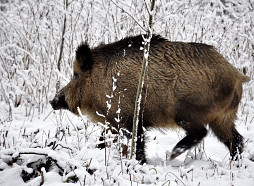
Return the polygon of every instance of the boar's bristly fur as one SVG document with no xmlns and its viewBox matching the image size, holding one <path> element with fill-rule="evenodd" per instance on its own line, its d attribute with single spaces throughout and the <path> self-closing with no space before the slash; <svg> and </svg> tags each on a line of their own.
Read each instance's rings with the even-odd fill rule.
<svg viewBox="0 0 254 186">
<path fill-rule="evenodd" d="M 207 132 L 206 126 L 207 124 L 219 140 L 227 146 L 231 154 L 232 158 L 235 157 L 243 151 L 243 138 L 236 129 L 234 123 L 238 106 L 242 96 L 242 83 L 249 81 L 248 77 L 243 75 L 235 68 L 220 54 L 210 45 L 198 43 L 171 42 L 159 36 L 154 35 L 151 40 L 149 58 L 148 71 L 148 75 L 144 83 L 144 89 L 142 94 L 141 109 L 141 114 L 139 120 L 145 128 L 173 128 L 177 126 L 183 128 L 186 132 L 186 136 L 176 144 L 172 151 L 171 160 L 200 142 L 206 136 Z M 88 45 L 84 44 L 79 46 L 76 52 L 76 58 L 74 62 L 74 77 L 72 81 L 57 94 L 51 103 L 54 109 L 65 108 L 77 114 L 77 107 L 80 108 L 83 114 L 87 114 L 94 122 L 107 120 L 112 126 L 116 128 L 120 125 L 130 131 L 132 130 L 132 125 L 136 94 L 143 56 L 143 37 L 141 35 L 133 37 L 129 37 L 114 43 L 103 45 L 90 49 Z M 137 145 L 136 154 L 136 158 L 142 162 L 145 162 L 144 141 L 140 140 Z M 138 127 L 138 140 L 144 137 L 142 127 Z M 120 120 L 120 124 L 116 114 L 121 107 Z M 111 100 L 110 109 L 106 106 L 109 99 Z M 103 114 L 106 118 L 101 117 Z"/>
</svg>

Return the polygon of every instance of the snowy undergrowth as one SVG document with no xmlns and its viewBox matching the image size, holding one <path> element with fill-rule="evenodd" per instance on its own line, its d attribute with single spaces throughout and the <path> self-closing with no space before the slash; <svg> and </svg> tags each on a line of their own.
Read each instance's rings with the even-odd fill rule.
<svg viewBox="0 0 254 186">
<path fill-rule="evenodd" d="M 1 1 L 0 8 L 0 99 L 0 185 L 6 186 L 21 185 L 121 185 L 216 185 L 239 185 L 250 186 L 254 185 L 254 90 L 254 66 L 253 62 L 254 36 L 253 10 L 254 6 L 252 0 L 208 1 L 204 0 L 180 1 L 156 0 L 154 20 L 154 33 L 159 34 L 173 41 L 202 42 L 213 45 L 235 66 L 241 71 L 251 77 L 252 81 L 244 85 L 243 98 L 239 107 L 236 124 L 239 131 L 245 138 L 245 147 L 242 160 L 231 162 L 228 151 L 210 132 L 199 146 L 183 154 L 172 162 L 168 158 L 173 147 L 184 135 L 184 131 L 147 131 L 148 137 L 146 152 L 148 159 L 147 164 L 142 165 L 119 152 L 122 143 L 126 143 L 126 139 L 119 138 L 118 142 L 112 143 L 115 139 L 113 134 L 107 134 L 106 139 L 108 146 L 104 149 L 95 148 L 100 142 L 102 127 L 89 122 L 86 117 L 77 117 L 67 111 L 52 111 L 48 102 L 55 95 L 57 82 L 62 87 L 67 83 L 73 73 L 72 64 L 76 48 L 81 41 L 86 41 L 92 46 L 97 46 L 100 42 L 109 43 L 123 38 L 127 36 L 145 33 L 140 26 L 146 25 L 147 16 L 144 1 L 134 0 L 130 1 L 98 0 L 64 1 L 48 0 L 28 1 L 9 0 Z M 61 54 L 61 44 L 64 37 L 64 41 Z M 58 65 L 59 58 L 61 63 Z"/>
</svg>

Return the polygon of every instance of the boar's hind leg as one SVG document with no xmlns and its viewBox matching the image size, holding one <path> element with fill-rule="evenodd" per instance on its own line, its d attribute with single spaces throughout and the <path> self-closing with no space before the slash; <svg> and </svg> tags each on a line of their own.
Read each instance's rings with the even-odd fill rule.
<svg viewBox="0 0 254 186">
<path fill-rule="evenodd" d="M 183 122 L 183 121 L 178 124 L 185 130 L 186 130 L 186 136 L 176 144 L 172 151 L 171 157 L 170 159 L 172 160 L 187 150 L 196 145 L 205 137 L 207 133 L 207 129 L 203 126 L 201 125 L 198 127 L 194 129 L 195 128 L 190 128 L 190 126 L 195 126 L 189 122 Z"/>
<path fill-rule="evenodd" d="M 233 159 L 238 159 L 238 155 L 242 153 L 243 149 L 243 138 L 238 132 L 235 127 L 235 125 L 232 119 L 226 119 L 224 120 L 217 120 L 213 122 L 209 125 L 212 130 L 219 140 L 227 146 Z"/>
</svg>

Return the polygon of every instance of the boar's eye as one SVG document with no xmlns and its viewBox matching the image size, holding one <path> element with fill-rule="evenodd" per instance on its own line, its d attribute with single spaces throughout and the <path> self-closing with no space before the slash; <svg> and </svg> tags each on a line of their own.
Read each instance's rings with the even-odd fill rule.
<svg viewBox="0 0 254 186">
<path fill-rule="evenodd" d="M 79 77 L 78 73 L 74 72 L 73 79 L 74 77 L 74 80 L 78 79 Z"/>
</svg>

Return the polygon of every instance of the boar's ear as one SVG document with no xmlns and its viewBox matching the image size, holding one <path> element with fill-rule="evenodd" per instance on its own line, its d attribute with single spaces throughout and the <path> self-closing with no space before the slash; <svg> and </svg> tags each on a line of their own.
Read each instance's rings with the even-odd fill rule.
<svg viewBox="0 0 254 186">
<path fill-rule="evenodd" d="M 90 69 L 91 69 L 92 65 L 92 61 L 90 49 L 88 45 L 83 43 L 84 44 L 82 44 L 77 48 L 76 53 L 76 59 L 80 67 L 83 71 Z"/>
</svg>

